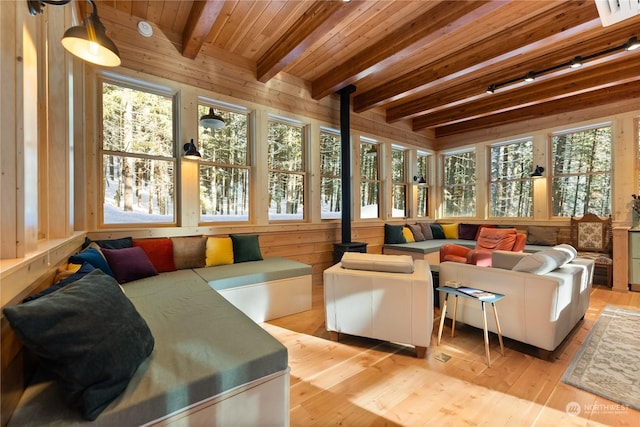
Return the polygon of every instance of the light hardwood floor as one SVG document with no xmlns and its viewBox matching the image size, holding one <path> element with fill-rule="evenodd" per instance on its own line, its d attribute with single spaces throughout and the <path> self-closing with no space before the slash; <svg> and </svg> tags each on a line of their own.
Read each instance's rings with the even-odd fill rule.
<svg viewBox="0 0 640 427">
<path fill-rule="evenodd" d="M 482 331 L 462 324 L 457 325 L 455 338 L 450 338 L 450 329 L 446 324 L 441 345 L 436 346 L 439 312 L 436 308 L 432 343 L 425 359 L 415 359 L 413 348 L 364 338 L 341 336 L 340 343 L 330 341 L 324 326 L 323 285 L 313 285 L 313 310 L 263 323 L 263 327 L 288 348 L 291 371 L 290 412 L 291 426 L 458 426 L 462 425 L 507 426 L 640 426 L 640 412 L 617 404 L 561 382 L 562 375 L 606 304 L 640 307 L 640 292 L 619 293 L 597 285 L 593 290 L 589 309 L 585 317 L 548 361 L 537 358 L 533 348 L 505 338 L 505 356 L 500 355 L 497 335 L 490 334 L 492 367 L 488 368 L 485 362 Z M 569 415 L 565 408 L 574 401 L 580 406 L 579 416 Z M 452 356 L 446 363 L 435 358 L 442 353 Z"/>
</svg>

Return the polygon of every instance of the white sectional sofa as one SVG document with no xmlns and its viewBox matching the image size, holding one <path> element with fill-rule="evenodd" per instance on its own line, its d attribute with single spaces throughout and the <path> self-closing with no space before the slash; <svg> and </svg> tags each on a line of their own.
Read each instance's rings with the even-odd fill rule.
<svg viewBox="0 0 640 427">
<path fill-rule="evenodd" d="M 533 256 L 532 254 L 495 251 L 491 268 L 451 262 L 440 263 L 440 285 L 444 286 L 447 281 L 459 282 L 463 285 L 497 293 L 504 294 L 505 298 L 497 303 L 500 324 L 503 336 L 534 346 L 542 350 L 540 356 L 546 357 L 560 345 L 564 339 L 584 316 L 588 307 L 593 277 L 593 260 L 577 258 L 568 263 L 545 274 L 537 274 L 510 270 L 524 257 Z M 457 321 L 479 328 L 483 327 L 481 305 L 467 298 L 459 298 L 457 310 Z M 488 322 L 489 331 L 497 332 L 495 322 L 489 315 Z M 441 306 L 445 296 L 439 295 Z M 448 312 L 447 317 L 451 318 L 452 314 Z"/>
<path fill-rule="evenodd" d="M 433 326 L 433 291 L 431 274 L 428 263 L 423 260 L 414 260 L 408 255 L 397 256 L 389 255 L 353 253 L 344 253 L 342 261 L 324 271 L 324 277 L 326 328 L 330 333 L 332 339 L 337 340 L 340 333 L 406 344 L 415 346 L 417 357 L 425 357 L 427 349 L 430 345 Z"/>
</svg>

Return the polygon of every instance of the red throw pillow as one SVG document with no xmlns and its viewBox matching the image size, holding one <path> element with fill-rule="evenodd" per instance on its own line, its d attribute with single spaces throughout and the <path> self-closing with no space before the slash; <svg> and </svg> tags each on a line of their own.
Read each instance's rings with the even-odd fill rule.
<svg viewBox="0 0 640 427">
<path fill-rule="evenodd" d="M 133 246 L 138 246 L 143 249 L 158 272 L 167 272 L 176 270 L 173 254 L 173 243 L 171 239 L 167 238 L 154 238 L 152 239 L 137 239 L 133 241 Z"/>
</svg>

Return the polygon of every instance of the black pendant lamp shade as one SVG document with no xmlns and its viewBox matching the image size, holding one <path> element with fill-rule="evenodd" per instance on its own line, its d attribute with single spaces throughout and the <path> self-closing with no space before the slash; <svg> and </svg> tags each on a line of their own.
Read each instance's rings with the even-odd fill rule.
<svg viewBox="0 0 640 427">
<path fill-rule="evenodd" d="M 206 128 L 217 129 L 223 129 L 226 125 L 223 118 L 219 115 L 215 114 L 214 109 L 210 107 L 208 113 L 200 117 L 199 121 L 200 125 Z"/>
</svg>

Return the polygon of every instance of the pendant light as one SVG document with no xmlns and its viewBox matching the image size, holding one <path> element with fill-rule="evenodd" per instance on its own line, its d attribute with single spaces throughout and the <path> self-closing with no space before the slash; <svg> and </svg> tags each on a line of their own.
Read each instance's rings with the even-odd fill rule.
<svg viewBox="0 0 640 427">
<path fill-rule="evenodd" d="M 226 125 L 223 119 L 220 115 L 215 114 L 214 110 L 211 106 L 208 113 L 200 117 L 199 124 L 205 128 L 218 129 L 223 129 Z"/>
<path fill-rule="evenodd" d="M 84 19 L 81 25 L 72 27 L 66 30 L 61 41 L 64 48 L 72 54 L 88 62 L 98 65 L 112 67 L 119 66 L 121 63 L 119 52 L 113 41 L 106 35 L 106 31 L 98 16 L 96 3 L 92 0 L 87 0 L 92 6 L 92 13 Z M 32 16 L 42 12 L 44 4 L 57 5 L 69 4 L 70 0 L 27 0 L 29 11 Z"/>
</svg>

